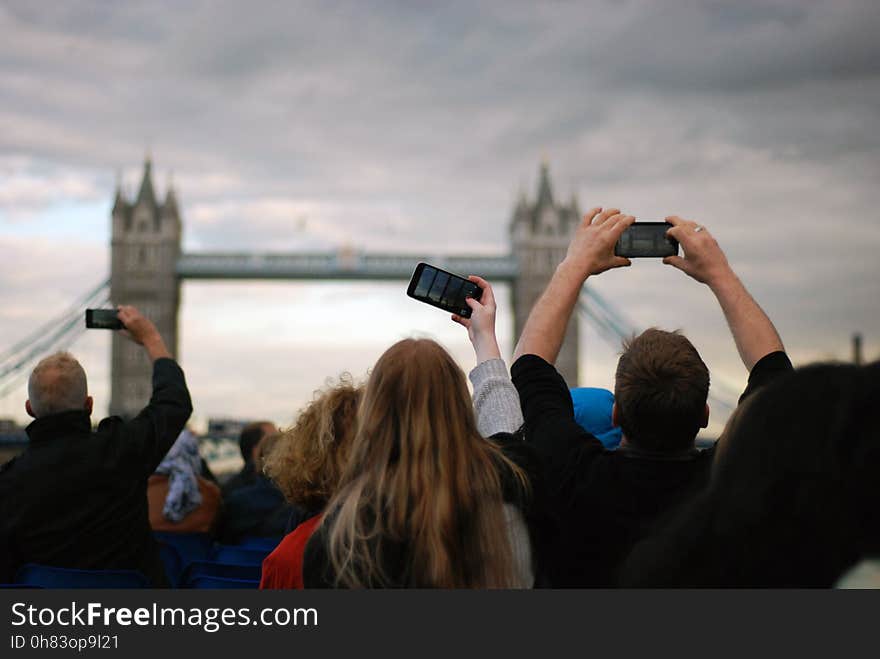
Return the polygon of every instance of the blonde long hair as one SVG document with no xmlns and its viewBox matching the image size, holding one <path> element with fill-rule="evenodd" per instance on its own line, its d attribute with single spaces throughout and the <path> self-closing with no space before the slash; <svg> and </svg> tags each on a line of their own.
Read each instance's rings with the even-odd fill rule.
<svg viewBox="0 0 880 659">
<path fill-rule="evenodd" d="M 464 373 L 442 347 L 432 340 L 405 339 L 390 347 L 377 362 L 368 381 L 360 411 L 358 429 L 338 491 L 327 507 L 336 514 L 328 520 L 329 556 L 339 585 L 350 587 L 398 586 L 456 588 L 512 587 L 516 582 L 516 569 L 503 504 L 501 469 L 510 470 L 524 490 L 528 487 L 524 473 L 492 442 L 479 436 Z M 387 574 L 386 563 L 399 547 L 404 547 L 402 574 Z"/>
</svg>

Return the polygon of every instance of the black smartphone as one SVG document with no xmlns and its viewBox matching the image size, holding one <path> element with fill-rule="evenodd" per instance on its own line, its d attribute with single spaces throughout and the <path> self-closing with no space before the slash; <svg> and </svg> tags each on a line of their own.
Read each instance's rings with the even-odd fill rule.
<svg viewBox="0 0 880 659">
<path fill-rule="evenodd" d="M 466 318 L 471 317 L 471 309 L 465 301 L 468 297 L 479 300 L 483 292 L 481 288 L 467 279 L 423 262 L 416 266 L 407 290 L 407 295 L 415 299 Z"/>
<path fill-rule="evenodd" d="M 115 330 L 124 329 L 124 325 L 118 317 L 116 309 L 86 309 L 85 316 L 86 328 L 93 329 L 102 329 Z"/>
<path fill-rule="evenodd" d="M 614 255 L 630 258 L 635 257 L 663 257 L 677 255 L 679 251 L 679 244 L 677 240 L 666 236 L 666 232 L 672 225 L 665 222 L 636 222 L 626 229 L 615 246 Z"/>
</svg>

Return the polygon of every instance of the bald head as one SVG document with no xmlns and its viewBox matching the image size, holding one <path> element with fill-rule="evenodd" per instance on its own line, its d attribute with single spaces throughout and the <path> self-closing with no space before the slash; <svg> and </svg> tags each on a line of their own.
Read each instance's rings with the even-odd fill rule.
<svg viewBox="0 0 880 659">
<path fill-rule="evenodd" d="M 31 374 L 28 383 L 28 393 L 29 399 L 26 406 L 29 413 L 36 418 L 71 410 L 86 410 L 91 412 L 91 400 L 87 392 L 87 381 L 85 372 L 79 363 L 69 352 L 58 352 L 40 361 Z"/>
</svg>

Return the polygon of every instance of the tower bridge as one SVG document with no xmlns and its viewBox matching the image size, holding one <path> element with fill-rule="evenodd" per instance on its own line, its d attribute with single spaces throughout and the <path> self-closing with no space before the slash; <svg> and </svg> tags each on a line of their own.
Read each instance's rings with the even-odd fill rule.
<svg viewBox="0 0 880 659">
<path fill-rule="evenodd" d="M 128 201 L 118 188 L 112 214 L 111 275 L 58 315 L 0 354 L 0 400 L 16 390 L 38 359 L 54 351 L 68 349 L 83 331 L 83 309 L 123 302 L 138 306 L 157 326 L 173 354 L 177 354 L 180 287 L 184 280 L 285 280 L 407 281 L 418 261 L 426 261 L 460 274 L 479 274 L 494 282 L 508 283 L 511 291 L 516 336 L 520 333 L 529 312 L 566 252 L 571 233 L 581 217 L 576 200 L 561 206 L 553 200 L 547 167 L 541 167 L 537 198 L 530 202 L 523 194 L 516 204 L 510 225 L 510 251 L 504 255 L 450 255 L 427 250 L 421 254 L 365 253 L 346 248 L 331 252 L 181 252 L 181 220 L 174 190 L 169 188 L 161 204 L 154 193 L 149 159 L 136 199 Z M 585 320 L 600 336 L 617 350 L 621 340 L 639 331 L 637 327 L 591 287 L 583 287 L 576 314 L 572 317 L 556 365 L 570 385 L 578 384 L 578 323 Z M 143 408 L 151 393 L 151 367 L 142 350 L 116 333 L 112 337 L 110 413 L 129 416 Z M 724 384 L 718 396 L 710 392 L 711 405 L 731 412 L 739 391 Z M 713 377 L 713 389 L 719 390 L 719 380 Z"/>
<path fill-rule="evenodd" d="M 508 255 L 496 256 L 438 254 L 432 251 L 421 254 L 363 253 L 349 249 L 326 253 L 243 253 L 235 252 L 183 253 L 181 247 L 182 221 L 175 190 L 170 186 L 161 202 L 152 183 L 152 164 L 148 158 L 137 196 L 129 201 L 118 186 L 112 211 L 110 300 L 136 306 L 155 323 L 172 353 L 177 355 L 180 287 L 183 280 L 337 280 L 370 281 L 408 280 L 417 262 L 427 261 L 459 274 L 478 274 L 491 281 L 507 283 L 511 285 L 515 336 L 519 336 L 528 314 L 566 252 L 571 234 L 582 216 L 575 197 L 565 204 L 555 201 L 546 164 L 540 168 L 537 194 L 533 202 L 522 194 L 513 211 L 509 227 L 510 249 Z M 115 334 L 112 339 L 110 413 L 128 416 L 140 410 L 149 399 L 151 388 L 151 367 L 145 355 L 134 344 Z M 570 322 L 556 365 L 570 386 L 578 385 L 578 319 L 576 315 Z"/>
</svg>

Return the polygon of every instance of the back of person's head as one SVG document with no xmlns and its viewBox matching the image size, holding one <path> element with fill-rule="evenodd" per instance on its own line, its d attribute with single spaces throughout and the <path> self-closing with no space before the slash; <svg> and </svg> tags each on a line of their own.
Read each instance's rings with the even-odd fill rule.
<svg viewBox="0 0 880 659">
<path fill-rule="evenodd" d="M 709 388 L 709 372 L 699 354 L 689 340 L 679 333 L 650 328 L 626 343 L 617 366 L 614 395 L 617 408 L 617 420 L 627 441 L 637 448 L 660 452 L 685 450 L 692 447 L 698 430 L 706 425 L 706 405 Z"/>
<path fill-rule="evenodd" d="M 254 450 L 265 436 L 271 433 L 275 432 L 275 425 L 268 421 L 259 421 L 245 425 L 240 434 L 239 443 L 241 454 L 246 463 L 254 459 Z"/>
<path fill-rule="evenodd" d="M 880 363 L 867 367 L 825 364 L 803 368 L 772 383 L 740 406 L 720 438 L 710 483 L 706 491 L 661 536 L 663 541 L 650 550 L 660 560 L 634 555 L 631 573 L 649 575 L 640 585 L 657 578 L 660 573 L 684 572 L 684 583 L 661 585 L 829 586 L 862 557 L 880 555 L 880 524 L 876 512 L 880 507 L 880 428 L 875 421 L 875 408 L 880 396 Z M 689 556 L 695 566 L 682 565 L 682 554 Z"/>
<path fill-rule="evenodd" d="M 277 446 L 282 437 L 282 433 L 276 431 L 265 435 L 260 441 L 257 446 L 255 461 L 255 467 L 258 473 L 264 473 L 268 459 Z"/>
<path fill-rule="evenodd" d="M 721 439 L 711 483 L 718 533 L 742 536 L 751 529 L 760 529 L 758 539 L 750 542 L 750 550 L 742 557 L 743 569 L 759 575 L 763 564 L 776 558 L 777 569 L 783 584 L 829 586 L 862 555 L 880 553 L 880 523 L 875 513 L 880 507 L 880 426 L 876 423 L 875 410 L 880 397 L 880 365 L 861 367 L 841 364 L 806 367 L 772 385 L 747 404 Z M 795 543 L 810 548 L 800 553 L 807 561 L 788 555 Z"/>
<path fill-rule="evenodd" d="M 497 446 L 479 435 L 464 372 L 440 345 L 429 339 L 405 339 L 392 346 L 380 357 L 369 378 L 359 413 L 358 428 L 339 490 L 329 506 L 338 515 L 330 527 L 330 556 L 340 583 L 351 586 L 394 584 L 402 575 L 387 575 L 383 558 L 389 551 L 388 543 L 406 546 L 406 565 L 401 567 L 407 587 L 505 587 L 515 583 L 515 567 L 506 528 L 500 469 L 509 469 L 524 482 L 524 475 L 501 452 Z"/>
<path fill-rule="evenodd" d="M 288 501 L 309 511 L 317 511 L 324 508 L 327 502 L 336 491 L 356 428 L 358 407 L 364 387 L 355 385 L 349 376 L 342 376 L 338 382 L 316 392 L 312 402 L 299 414 L 294 426 L 284 432 L 264 463 L 264 471 L 275 483 Z"/>
<path fill-rule="evenodd" d="M 28 410 L 36 418 L 73 410 L 84 410 L 91 411 L 91 402 L 88 396 L 86 374 L 77 360 L 69 352 L 58 352 L 41 360 L 31 373 L 28 383 Z"/>
</svg>

